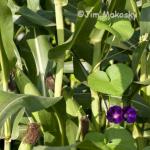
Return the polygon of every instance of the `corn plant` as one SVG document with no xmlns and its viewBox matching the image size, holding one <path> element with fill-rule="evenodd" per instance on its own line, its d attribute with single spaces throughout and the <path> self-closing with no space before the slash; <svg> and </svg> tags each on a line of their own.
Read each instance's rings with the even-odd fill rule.
<svg viewBox="0 0 150 150">
<path fill-rule="evenodd" d="M 150 60 L 150 4 L 149 0 L 64 0 L 0 0 L 0 150 L 68 150 L 150 150 L 150 145 Z"/>
</svg>

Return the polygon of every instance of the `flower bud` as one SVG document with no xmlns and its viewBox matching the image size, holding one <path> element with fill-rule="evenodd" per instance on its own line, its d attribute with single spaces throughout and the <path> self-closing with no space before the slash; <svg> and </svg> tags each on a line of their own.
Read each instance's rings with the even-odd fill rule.
<svg viewBox="0 0 150 150">
<path fill-rule="evenodd" d="M 85 135 L 88 133 L 89 127 L 89 119 L 87 114 L 86 116 L 82 116 L 80 120 L 81 124 L 81 135 L 84 139 Z"/>
</svg>

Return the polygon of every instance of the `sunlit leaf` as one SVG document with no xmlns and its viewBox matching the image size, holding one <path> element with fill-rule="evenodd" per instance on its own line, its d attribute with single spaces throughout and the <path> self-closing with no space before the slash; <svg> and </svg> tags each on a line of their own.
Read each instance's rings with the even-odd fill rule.
<svg viewBox="0 0 150 150">
<path fill-rule="evenodd" d="M 107 68 L 106 72 L 102 71 L 96 71 L 89 75 L 88 78 L 88 83 L 89 87 L 90 87 L 94 90 L 100 92 L 113 95 L 114 96 L 121 96 L 123 93 L 128 87 L 132 82 L 133 80 L 133 73 L 131 69 L 127 66 L 123 64 L 114 64 Z"/>
<path fill-rule="evenodd" d="M 106 30 L 108 31 L 118 38 L 119 40 L 124 41 L 129 40 L 133 34 L 134 33 L 134 29 L 133 29 L 129 20 L 121 19 L 119 19 L 115 21 L 111 24 L 113 25 L 109 25 L 104 22 L 97 22 L 96 27 L 96 28 Z"/>
</svg>

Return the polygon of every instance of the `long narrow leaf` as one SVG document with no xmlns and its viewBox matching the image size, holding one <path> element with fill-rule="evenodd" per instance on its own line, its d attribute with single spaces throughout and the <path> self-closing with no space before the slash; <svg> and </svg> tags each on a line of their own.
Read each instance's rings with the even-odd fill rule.
<svg viewBox="0 0 150 150">
<path fill-rule="evenodd" d="M 0 127 L 2 127 L 5 121 L 9 116 L 14 114 L 17 111 L 22 108 L 25 108 L 27 112 L 33 112 L 38 111 L 42 109 L 47 108 L 54 105 L 55 104 L 62 99 L 60 98 L 51 98 L 36 96 L 21 94 L 14 94 L 6 92 L 0 91 Z"/>
</svg>

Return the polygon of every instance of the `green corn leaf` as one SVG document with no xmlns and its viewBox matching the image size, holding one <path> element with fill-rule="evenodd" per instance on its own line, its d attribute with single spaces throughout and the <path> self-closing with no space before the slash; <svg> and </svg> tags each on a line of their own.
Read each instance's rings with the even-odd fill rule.
<svg viewBox="0 0 150 150">
<path fill-rule="evenodd" d="M 55 24 L 46 18 L 33 11 L 26 7 L 21 7 L 17 13 L 18 14 L 22 16 L 23 18 L 27 19 L 27 21 L 31 22 L 33 24 L 45 27 L 48 27 L 55 26 Z"/>
<path fill-rule="evenodd" d="M 150 33 L 150 2 L 145 3 L 142 7 L 141 15 L 140 22 L 140 31 L 141 35 L 145 34 L 146 33 Z"/>
<path fill-rule="evenodd" d="M 15 50 L 16 49 L 13 41 L 13 36 L 14 32 L 13 27 L 13 21 L 11 11 L 7 5 L 7 0 L 1 0 L 0 3 L 0 30 L 1 44 L 3 47 L 4 48 L 0 50 L 3 50 L 6 56 L 9 61 L 10 62 L 8 62 L 11 67 L 14 67 L 16 61 Z"/>
<path fill-rule="evenodd" d="M 7 90 L 7 83 L 9 76 L 10 71 L 14 66 L 16 62 L 16 57 L 15 55 L 16 49 L 15 45 L 13 41 L 13 23 L 11 11 L 7 5 L 7 0 L 1 0 L 0 3 L 0 59 L 2 71 L 3 89 L 6 90 Z"/>
<path fill-rule="evenodd" d="M 6 119 L 12 115 L 20 109 L 23 108 L 25 108 L 26 111 L 30 113 L 33 112 L 39 111 L 39 110 L 47 108 L 54 105 L 55 104 L 61 100 L 61 98 L 49 98 L 40 96 L 36 96 L 21 94 L 16 94 L 0 91 L 0 127 L 2 127 Z"/>
<path fill-rule="evenodd" d="M 85 15 L 87 16 L 82 17 L 78 17 L 76 24 L 76 29 L 74 35 L 70 37 L 68 41 L 67 41 L 63 44 L 54 48 L 50 49 L 49 54 L 50 55 L 48 55 L 50 59 L 56 59 L 61 58 L 61 57 L 64 53 L 67 50 L 71 50 L 71 48 L 82 41 L 88 40 L 88 37 L 93 28 L 95 24 L 97 19 L 95 18 L 90 17 L 90 14 L 96 12 L 100 11 L 99 10 L 100 5 L 98 0 L 93 4 L 92 1 L 90 0 L 89 3 L 83 2 L 79 5 L 79 9 L 85 13 L 86 11 L 89 13 Z M 79 52 L 82 53 L 83 55 L 83 52 Z M 86 8 L 83 7 L 86 6 Z M 88 54 L 91 55 L 91 53 Z M 90 4 L 92 3 L 92 5 Z"/>
</svg>

